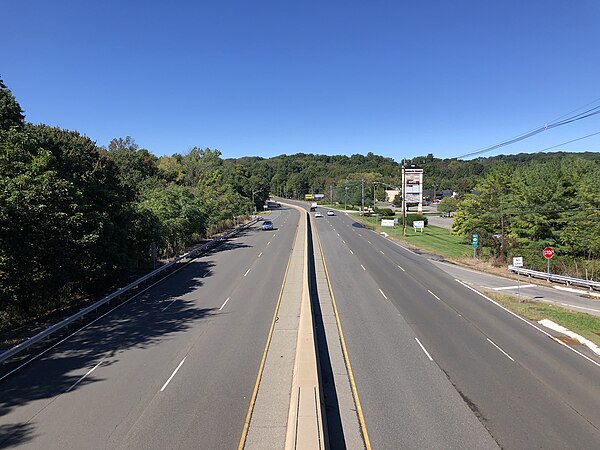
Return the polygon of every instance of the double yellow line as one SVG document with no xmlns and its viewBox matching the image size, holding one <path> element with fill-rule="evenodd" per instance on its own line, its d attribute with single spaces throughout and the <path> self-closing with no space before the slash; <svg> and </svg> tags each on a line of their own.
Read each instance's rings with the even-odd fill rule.
<svg viewBox="0 0 600 450">
<path fill-rule="evenodd" d="M 253 410 L 256 400 L 267 356 L 268 351 L 272 338 L 282 298 L 284 288 L 292 258 L 293 252 L 293 248 L 292 246 L 286 267 L 277 302 L 266 343 L 252 395 L 244 424 L 242 435 L 238 446 L 238 450 L 243 450 L 247 437 L 248 432 Z M 298 226 L 292 242 L 295 244 L 299 228 Z"/>
<path fill-rule="evenodd" d="M 323 263 L 329 291 L 331 296 L 341 345 L 346 367 L 348 372 L 349 379 L 365 447 L 368 450 L 372 449 L 369 438 L 356 384 L 351 366 L 348 352 L 343 332 L 339 314 L 327 267 L 319 235 L 316 227 L 313 226 L 317 240 L 321 257 Z M 292 258 L 292 252 L 290 252 L 274 314 L 264 350 L 246 418 L 244 424 L 242 435 L 238 446 L 238 450 L 243 450 L 247 437 L 253 410 L 256 400 L 268 352 L 275 326 L 284 288 Z M 298 226 L 293 242 L 295 242 L 299 227 Z"/>
<path fill-rule="evenodd" d="M 358 392 L 350 362 L 348 351 L 346 345 L 339 314 L 327 267 L 318 231 L 315 225 L 313 228 L 315 232 L 325 272 L 329 291 L 331 296 L 341 345 L 352 391 L 355 403 L 362 434 L 366 449 L 371 450 L 371 446 L 362 409 L 360 401 L 358 396 Z"/>
</svg>

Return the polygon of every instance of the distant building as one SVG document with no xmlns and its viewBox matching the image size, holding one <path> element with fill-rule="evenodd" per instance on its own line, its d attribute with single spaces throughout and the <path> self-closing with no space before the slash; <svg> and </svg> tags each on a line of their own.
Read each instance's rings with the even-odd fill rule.
<svg viewBox="0 0 600 450">
<path fill-rule="evenodd" d="M 400 189 L 393 189 L 391 190 L 385 190 L 385 202 L 392 202 L 395 200 L 396 196 L 400 195 L 401 191 Z"/>
</svg>

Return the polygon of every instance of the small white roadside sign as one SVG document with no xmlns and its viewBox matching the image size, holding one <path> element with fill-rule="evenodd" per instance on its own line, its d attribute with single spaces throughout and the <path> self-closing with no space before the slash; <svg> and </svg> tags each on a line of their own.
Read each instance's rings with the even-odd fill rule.
<svg viewBox="0 0 600 450">
<path fill-rule="evenodd" d="M 395 224 L 393 219 L 381 219 L 381 226 L 384 227 L 393 227 Z"/>
<path fill-rule="evenodd" d="M 523 267 L 523 257 L 513 257 L 513 267 Z"/>
<path fill-rule="evenodd" d="M 415 233 L 419 228 L 422 233 L 425 226 L 425 222 L 423 221 L 414 221 L 413 224 L 414 229 Z"/>
</svg>

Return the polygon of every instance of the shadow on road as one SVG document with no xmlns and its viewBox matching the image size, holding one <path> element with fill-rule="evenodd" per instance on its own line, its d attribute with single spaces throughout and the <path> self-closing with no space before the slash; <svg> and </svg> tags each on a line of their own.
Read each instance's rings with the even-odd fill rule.
<svg viewBox="0 0 600 450">
<path fill-rule="evenodd" d="M 114 364 L 119 361 L 119 355 L 127 349 L 134 348 L 146 349 L 159 343 L 166 337 L 185 332 L 203 320 L 216 314 L 215 308 L 198 308 L 195 302 L 197 289 L 203 285 L 203 279 L 213 275 L 214 262 L 197 259 L 146 291 L 140 292 L 137 296 L 118 305 L 112 305 L 97 313 L 95 318 L 86 317 L 86 322 L 79 322 L 59 336 L 53 336 L 52 342 L 46 342 L 24 355 L 0 367 L 0 448 L 22 445 L 35 437 L 33 417 L 56 397 L 102 379 L 92 374 L 79 383 L 81 375 L 99 363 L 103 366 Z M 203 255 L 203 257 L 250 246 L 233 241 L 227 241 Z M 26 421 L 21 413 L 11 420 L 11 412 L 18 408 L 36 402 L 38 404 L 25 413 Z M 254 230 L 246 230 L 239 235 L 250 233 Z"/>
<path fill-rule="evenodd" d="M 308 221 L 308 231 L 307 235 L 308 243 L 308 266 L 309 287 L 314 319 L 320 374 L 325 405 L 326 429 L 330 449 L 334 450 L 346 448 L 343 428 L 339 409 L 339 405 L 332 366 L 328 349 L 327 340 L 320 304 L 317 286 L 315 264 L 314 260 L 315 256 L 312 237 L 312 233 L 310 221 Z"/>
</svg>

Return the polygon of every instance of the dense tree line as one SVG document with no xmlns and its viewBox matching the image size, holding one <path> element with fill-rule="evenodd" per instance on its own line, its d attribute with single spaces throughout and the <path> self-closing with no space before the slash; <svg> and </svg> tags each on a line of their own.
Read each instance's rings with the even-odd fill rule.
<svg viewBox="0 0 600 450">
<path fill-rule="evenodd" d="M 21 108 L 9 89 L 0 82 L 0 327 L 18 323 L 23 318 L 39 315 L 102 291 L 138 271 L 151 267 L 151 242 L 158 244 L 159 256 L 169 257 L 206 236 L 229 225 L 235 217 L 250 213 L 253 209 L 248 190 L 249 182 L 237 178 L 248 174 L 224 163 L 218 151 L 194 148 L 186 154 L 157 158 L 145 149 L 140 149 L 131 138 L 115 139 L 105 149 L 77 132 L 27 123 Z M 267 187 L 255 196 L 256 204 L 263 202 L 269 192 Z"/>
<path fill-rule="evenodd" d="M 467 236 L 477 231 L 484 246 L 493 249 L 493 256 L 501 262 L 506 262 L 509 256 L 524 256 L 530 266 L 541 268 L 545 265 L 541 250 L 548 245 L 554 247 L 565 266 L 575 265 L 579 262 L 590 269 L 592 273 L 596 271 L 595 261 L 600 257 L 600 158 L 591 159 L 584 155 L 575 154 L 541 161 L 531 160 L 517 164 L 511 164 L 505 160 L 496 162 L 475 185 L 478 195 L 467 194 L 458 203 L 453 229 L 456 233 Z"/>
</svg>

